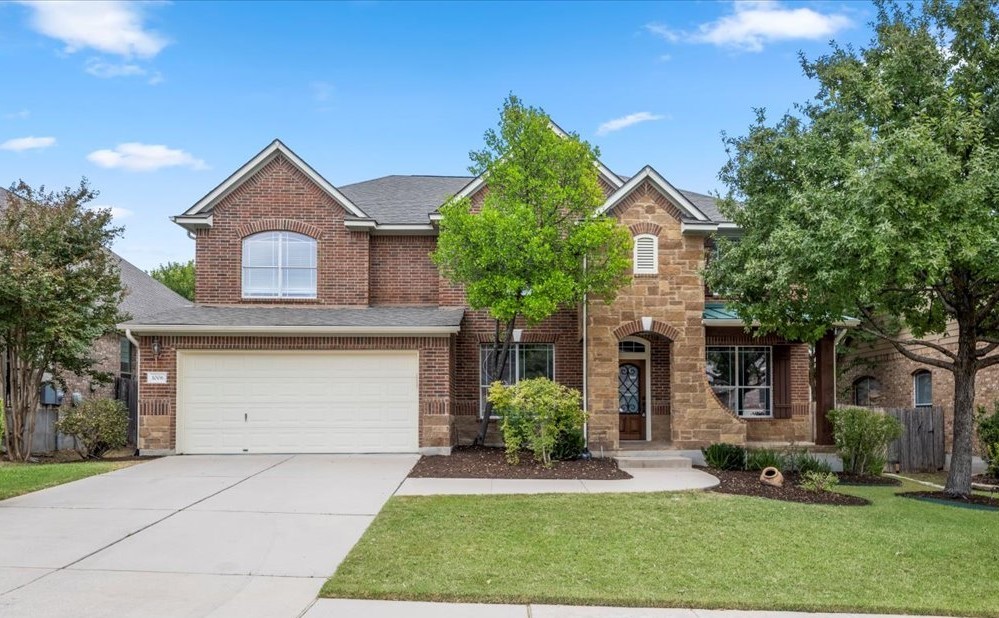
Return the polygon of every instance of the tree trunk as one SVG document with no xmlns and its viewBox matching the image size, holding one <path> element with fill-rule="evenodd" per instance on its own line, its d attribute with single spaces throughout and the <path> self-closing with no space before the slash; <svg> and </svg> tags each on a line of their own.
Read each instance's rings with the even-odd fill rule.
<svg viewBox="0 0 999 618">
<path fill-rule="evenodd" d="M 490 377 L 496 379 L 502 375 L 502 370 L 506 363 L 513 341 L 513 333 L 516 321 L 516 316 L 505 324 L 503 336 L 501 340 L 500 320 L 496 320 L 495 336 L 493 343 L 493 348 L 489 364 Z M 483 445 L 486 438 L 493 407 L 491 402 L 487 398 L 478 432 L 472 445 Z"/>
<path fill-rule="evenodd" d="M 976 375 L 977 371 L 975 353 L 977 339 L 973 328 L 966 328 L 959 319 L 958 326 L 959 330 L 957 359 L 954 364 L 954 411 L 952 448 L 950 468 L 945 487 L 946 493 L 957 496 L 968 496 L 971 492 L 972 460 L 973 455 L 974 409 Z"/>
</svg>

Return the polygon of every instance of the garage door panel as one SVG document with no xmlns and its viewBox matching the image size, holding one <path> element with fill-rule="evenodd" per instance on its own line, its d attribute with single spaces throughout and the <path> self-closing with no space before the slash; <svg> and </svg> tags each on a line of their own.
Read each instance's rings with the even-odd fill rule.
<svg viewBox="0 0 999 618">
<path fill-rule="evenodd" d="M 418 355 L 414 352 L 332 352 L 316 353 L 234 352 L 182 352 L 178 361 L 178 451 L 192 453 L 233 452 L 414 452 L 418 445 Z"/>
</svg>

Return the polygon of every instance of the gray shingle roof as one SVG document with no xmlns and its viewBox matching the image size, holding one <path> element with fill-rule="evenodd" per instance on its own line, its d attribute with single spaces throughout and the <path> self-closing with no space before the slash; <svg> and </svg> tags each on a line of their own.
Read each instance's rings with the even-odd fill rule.
<svg viewBox="0 0 999 618">
<path fill-rule="evenodd" d="M 475 178 L 470 176 L 419 176 L 393 175 L 343 186 L 337 188 L 380 224 L 427 224 L 429 216 L 450 197 L 459 191 Z M 713 221 L 727 221 L 718 208 L 716 199 L 709 195 L 681 189 L 680 192 Z"/>
<path fill-rule="evenodd" d="M 469 176 L 449 176 L 391 175 L 375 179 L 338 187 L 338 189 L 368 215 L 381 224 L 429 224 L 428 216 L 474 178 Z"/>
<path fill-rule="evenodd" d="M 459 327 L 465 310 L 459 308 L 413 307 L 387 307 L 383 306 L 347 308 L 223 306 L 194 305 L 160 312 L 140 320 L 133 319 L 123 325 L 169 326 L 282 327 L 337 327 L 406 328 Z"/>
<path fill-rule="evenodd" d="M 126 290 L 126 295 L 119 308 L 124 312 L 132 316 L 132 320 L 140 320 L 162 311 L 190 307 L 192 303 L 119 256 L 115 254 L 119 261 L 120 278 Z"/>
<path fill-rule="evenodd" d="M 718 207 L 718 200 L 712 196 L 686 190 L 677 189 L 713 222 L 726 222 L 730 220 L 721 213 Z"/>
</svg>

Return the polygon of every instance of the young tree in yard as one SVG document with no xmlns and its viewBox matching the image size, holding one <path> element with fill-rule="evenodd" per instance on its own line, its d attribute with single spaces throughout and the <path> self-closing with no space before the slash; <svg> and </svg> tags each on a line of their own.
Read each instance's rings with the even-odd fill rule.
<svg viewBox="0 0 999 618">
<path fill-rule="evenodd" d="M 487 190 L 478 212 L 468 198 L 455 199 L 442 207 L 438 244 L 432 258 L 447 278 L 463 286 L 471 309 L 487 309 L 495 322 L 495 335 L 488 363 L 488 374 L 499 380 L 510 353 L 514 330 L 519 320 L 531 326 L 551 316 L 560 309 L 576 305 L 588 296 L 610 301 L 628 280 L 631 240 L 629 232 L 609 217 L 596 215 L 604 199 L 598 180 L 596 149 L 573 134 L 556 131 L 544 110 L 526 106 L 512 94 L 504 103 L 498 128 L 485 133 L 485 149 L 471 153 L 473 175 L 484 174 Z M 484 442 L 492 406 L 488 403 L 475 443 Z"/>
<path fill-rule="evenodd" d="M 122 230 L 111 227 L 111 216 L 108 210 L 87 210 L 82 206 L 97 196 L 84 179 L 78 187 L 55 192 L 32 188 L 23 182 L 12 186 L 0 213 L 0 348 L 7 356 L 10 371 L 0 375 L 0 393 L 10 391 L 9 400 L 4 402 L 6 450 L 10 459 L 24 462 L 31 457 L 31 441 L 44 373 L 51 373 L 57 381 L 62 371 L 91 376 L 98 381 L 108 377 L 93 369 L 92 342 L 113 330 L 122 317 L 117 309 L 123 296 L 116 259 L 109 249 L 112 241 Z"/>
<path fill-rule="evenodd" d="M 833 45 L 831 53 L 814 61 L 802 60 L 805 74 L 819 83 L 817 97 L 770 125 L 761 111 L 746 136 L 726 139 L 731 158 L 719 176 L 730 188 L 724 211 L 745 230 L 741 243 L 721 245 L 720 257 L 708 268 L 709 285 L 734 296 L 733 304 L 745 320 L 759 321 L 762 331 L 815 340 L 844 314 L 862 318 L 861 330 L 889 343 L 906 358 L 951 372 L 955 382 L 952 463 L 945 491 L 957 495 L 970 494 L 975 374 L 999 363 L 999 282 L 999 51 L 999 18 L 994 1 L 926 2 L 920 11 L 880 2 L 871 46 L 860 50 Z M 956 323 L 957 345 L 953 350 L 926 340 L 925 335 L 943 332 Z"/>
<path fill-rule="evenodd" d="M 152 277 L 172 290 L 187 299 L 193 301 L 195 289 L 195 267 L 194 260 L 186 262 L 168 262 L 149 272 Z"/>
</svg>

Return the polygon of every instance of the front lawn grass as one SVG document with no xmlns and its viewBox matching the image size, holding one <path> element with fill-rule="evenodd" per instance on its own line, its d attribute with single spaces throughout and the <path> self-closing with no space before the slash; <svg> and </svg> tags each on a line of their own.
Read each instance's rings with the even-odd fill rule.
<svg viewBox="0 0 999 618">
<path fill-rule="evenodd" d="M 996 575 L 999 570 L 999 513 L 945 506 L 895 496 L 895 492 L 925 489 L 908 482 L 902 487 L 848 487 L 839 490 L 870 499 L 874 504 L 861 507 L 819 506 L 713 493 L 401 497 L 392 498 L 322 591 L 321 596 L 409 600 L 835 611 L 999 616 Z"/>
<path fill-rule="evenodd" d="M 125 467 L 136 462 L 80 461 L 69 463 L 49 463 L 41 464 L 0 462 L 0 500 L 9 498 Z"/>
</svg>

